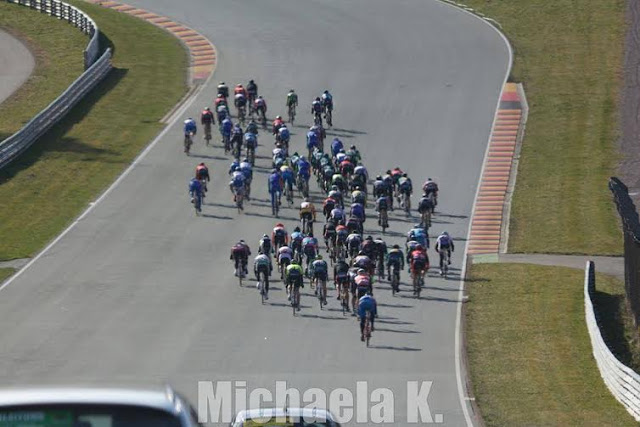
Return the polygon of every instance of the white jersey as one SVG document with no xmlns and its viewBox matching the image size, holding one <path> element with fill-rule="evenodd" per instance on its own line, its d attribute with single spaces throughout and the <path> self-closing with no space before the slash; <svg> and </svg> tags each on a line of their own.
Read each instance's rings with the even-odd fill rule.
<svg viewBox="0 0 640 427">
<path fill-rule="evenodd" d="M 292 250 L 292 249 L 287 246 L 283 246 L 279 248 L 278 253 L 278 259 L 281 260 L 286 258 L 287 259 L 291 260 L 293 255 Z"/>
</svg>

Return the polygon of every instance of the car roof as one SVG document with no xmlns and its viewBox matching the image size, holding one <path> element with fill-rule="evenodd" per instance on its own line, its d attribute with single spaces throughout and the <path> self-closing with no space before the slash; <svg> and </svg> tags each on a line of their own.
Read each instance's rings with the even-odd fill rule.
<svg viewBox="0 0 640 427">
<path fill-rule="evenodd" d="M 261 409 L 257 409 L 243 410 L 238 413 L 236 417 L 236 421 L 246 421 L 246 420 L 271 417 L 271 418 L 278 417 L 306 417 L 313 418 L 311 417 L 324 418 L 329 421 L 335 421 L 330 412 L 324 409 L 316 408 L 286 408 L 286 410 L 282 408 L 263 408 Z"/>
<path fill-rule="evenodd" d="M 104 388 L 82 387 L 16 387 L 14 388 L 0 388 L 0 408 L 10 406 L 45 405 L 71 405 L 75 404 L 96 405 L 117 405 L 146 407 L 164 411 L 176 415 L 186 409 L 181 401 L 170 388 L 162 389 L 147 389 Z"/>
</svg>

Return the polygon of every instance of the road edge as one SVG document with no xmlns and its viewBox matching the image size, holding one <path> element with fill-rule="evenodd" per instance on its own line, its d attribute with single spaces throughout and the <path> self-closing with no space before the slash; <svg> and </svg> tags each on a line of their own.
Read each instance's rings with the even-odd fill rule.
<svg viewBox="0 0 640 427">
<path fill-rule="evenodd" d="M 23 266 L 11 276 L 4 281 L 0 283 L 0 292 L 9 286 L 13 281 L 19 277 L 52 248 L 78 224 L 83 219 L 110 193 L 120 184 L 133 169 L 148 153 L 170 129 L 185 111 L 193 102 L 207 85 L 213 76 L 218 62 L 214 61 L 212 68 L 202 83 L 195 84 L 187 93 L 170 111 L 172 114 L 165 126 L 132 162 L 116 179 L 106 190 L 101 193 L 95 201 L 89 203 L 89 206 L 66 228 Z M 119 4 L 115 2 L 111 2 L 91 1 L 86 2 L 101 5 L 104 3 L 114 3 L 114 6 Z M 190 69 L 188 73 L 189 79 L 194 79 Z M 205 38 L 208 43 L 213 46 L 212 42 Z M 189 49 L 188 45 L 184 44 L 185 48 Z M 127 11 L 120 11 L 126 14 Z"/>
<path fill-rule="evenodd" d="M 468 373 L 469 369 L 466 354 L 466 339 L 462 325 L 463 306 L 467 267 L 469 261 L 468 250 L 472 221 L 470 221 L 467 233 L 457 299 L 455 334 L 455 366 L 459 401 L 462 408 L 467 426 L 484 425 L 481 413 L 473 395 L 473 390 Z M 480 188 L 482 175 L 487 161 L 493 129 L 497 120 L 499 107 L 503 92 L 510 75 L 513 64 L 513 49 L 507 37 L 501 30 L 500 24 L 496 21 L 485 17 L 468 6 L 448 0 L 437 0 L 442 3 L 466 13 L 483 22 L 494 30 L 504 42 L 509 53 L 509 60 L 503 83 L 496 104 L 494 116 L 491 127 L 491 131 L 489 135 L 480 173 L 477 180 L 477 185 L 470 219 L 474 216 Z M 470 410 L 473 414 L 473 420 L 470 415 Z"/>
</svg>

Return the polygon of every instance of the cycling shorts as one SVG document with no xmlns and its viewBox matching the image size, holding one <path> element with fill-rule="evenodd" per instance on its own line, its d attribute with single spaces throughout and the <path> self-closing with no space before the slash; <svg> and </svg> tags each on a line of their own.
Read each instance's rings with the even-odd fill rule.
<svg viewBox="0 0 640 427">
<path fill-rule="evenodd" d="M 327 276 L 328 276 L 327 272 L 321 271 L 314 271 L 314 273 L 313 277 L 320 280 L 327 281 Z"/>
</svg>

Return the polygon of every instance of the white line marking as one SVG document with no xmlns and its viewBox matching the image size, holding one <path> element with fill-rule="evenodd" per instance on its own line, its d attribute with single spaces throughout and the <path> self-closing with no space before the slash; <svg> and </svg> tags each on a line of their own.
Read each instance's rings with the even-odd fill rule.
<svg viewBox="0 0 640 427">
<path fill-rule="evenodd" d="M 209 76 L 204 84 L 199 87 L 192 95 L 176 112 L 173 119 L 139 155 L 131 164 L 109 187 L 99 198 L 92 203 L 90 203 L 88 208 L 71 224 L 30 261 L 16 273 L 4 282 L 0 287 L 0 292 L 4 289 L 20 276 L 55 245 L 66 235 L 84 218 L 112 191 L 116 188 L 133 169 L 148 153 L 170 129 L 181 116 L 187 108 L 189 108 L 193 102 L 209 82 L 215 72 L 215 68 Z"/>
<path fill-rule="evenodd" d="M 483 22 L 494 30 L 502 38 L 506 45 L 509 53 L 509 60 L 507 69 L 499 96 L 497 102 L 493 120 L 481 169 L 469 223 L 461 273 L 461 279 L 459 283 L 458 298 L 455 331 L 455 364 L 457 384 L 459 398 L 466 422 L 467 426 L 474 426 L 473 422 L 469 414 L 468 401 L 476 399 L 466 396 L 463 384 L 461 358 L 461 327 L 462 303 L 464 296 L 464 279 L 466 272 L 469 239 L 473 217 L 475 212 L 482 174 L 485 168 L 487 160 L 491 137 L 496 120 L 500 104 L 500 100 L 509 76 L 513 60 L 513 54 L 511 46 L 505 35 L 499 30 L 484 19 L 465 9 L 447 2 L 446 0 L 439 0 L 444 4 L 457 9 L 474 17 Z"/>
</svg>

